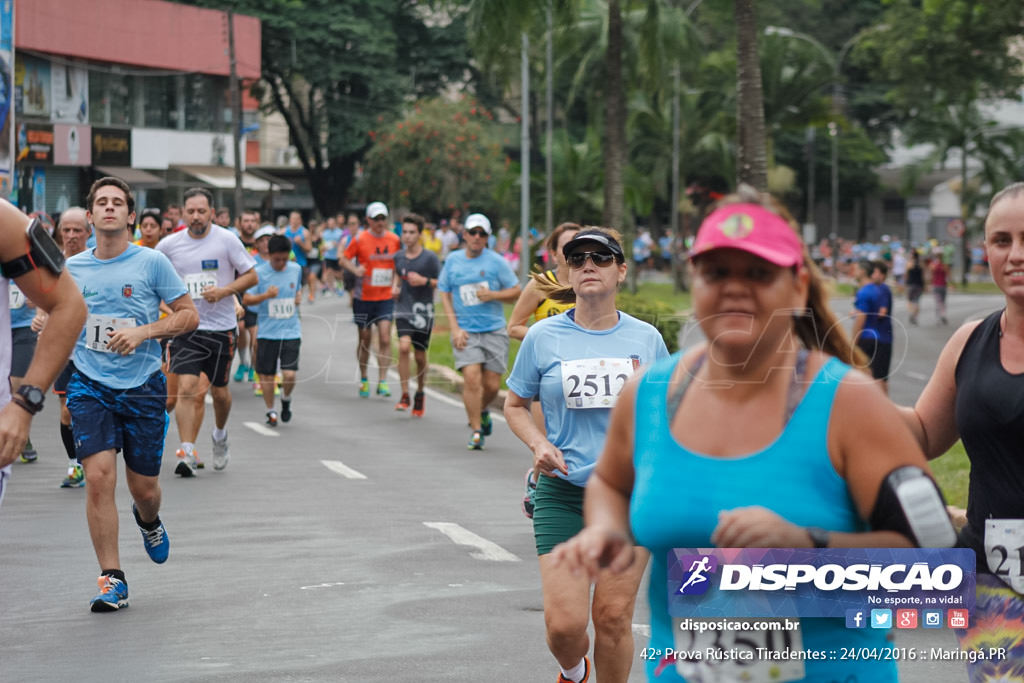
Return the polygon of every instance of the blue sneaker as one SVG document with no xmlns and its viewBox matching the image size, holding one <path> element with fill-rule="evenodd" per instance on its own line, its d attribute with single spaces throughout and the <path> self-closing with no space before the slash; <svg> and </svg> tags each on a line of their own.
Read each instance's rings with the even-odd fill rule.
<svg viewBox="0 0 1024 683">
<path fill-rule="evenodd" d="M 468 450 L 483 450 L 485 440 L 484 437 L 480 431 L 473 431 L 467 445 Z"/>
<path fill-rule="evenodd" d="M 248 366 L 240 363 L 234 374 L 233 378 L 234 382 L 240 382 L 248 376 L 249 370 Z"/>
<path fill-rule="evenodd" d="M 139 524 L 139 529 L 143 538 L 146 551 L 152 561 L 159 564 L 164 563 L 167 559 L 169 552 L 169 540 L 164 526 L 162 520 L 158 527 L 152 530 L 146 530 Z M 136 507 L 133 502 L 132 510 L 138 526 L 140 520 Z"/>
<path fill-rule="evenodd" d="M 493 423 L 489 411 L 483 411 L 481 414 L 481 433 L 485 436 L 491 436 L 493 429 Z"/>
<path fill-rule="evenodd" d="M 100 593 L 91 600 L 91 612 L 102 612 L 115 611 L 129 606 L 127 586 L 125 582 L 111 576 L 103 575 L 98 578 Z"/>
</svg>

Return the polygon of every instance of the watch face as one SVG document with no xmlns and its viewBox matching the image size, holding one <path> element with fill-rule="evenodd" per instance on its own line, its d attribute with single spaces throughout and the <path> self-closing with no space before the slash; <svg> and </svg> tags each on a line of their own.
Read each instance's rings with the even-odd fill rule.
<svg viewBox="0 0 1024 683">
<path fill-rule="evenodd" d="M 24 393 L 24 398 L 29 402 L 33 404 L 40 404 L 44 401 L 44 396 L 41 390 L 35 387 L 29 387 Z"/>
</svg>

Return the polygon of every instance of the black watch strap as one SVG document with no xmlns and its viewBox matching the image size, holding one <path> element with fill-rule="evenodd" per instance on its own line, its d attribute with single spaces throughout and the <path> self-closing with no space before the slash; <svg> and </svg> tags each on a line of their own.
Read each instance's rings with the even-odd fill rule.
<svg viewBox="0 0 1024 683">
<path fill-rule="evenodd" d="M 0 272 L 6 279 L 15 279 L 31 271 L 34 267 L 28 252 L 22 256 L 0 264 Z"/>
<path fill-rule="evenodd" d="M 815 548 L 825 548 L 829 547 L 830 533 L 826 530 L 819 527 L 807 527 L 806 530 L 812 541 Z"/>
<path fill-rule="evenodd" d="M 41 407 L 35 408 L 20 396 L 18 395 L 12 395 L 11 401 L 30 414 L 34 416 L 41 410 Z"/>
</svg>

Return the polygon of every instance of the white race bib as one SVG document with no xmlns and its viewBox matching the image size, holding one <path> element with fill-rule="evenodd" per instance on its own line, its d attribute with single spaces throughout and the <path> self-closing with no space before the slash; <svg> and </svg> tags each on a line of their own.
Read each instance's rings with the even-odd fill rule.
<svg viewBox="0 0 1024 683">
<path fill-rule="evenodd" d="M 561 362 L 561 373 L 563 394 L 567 408 L 574 409 L 607 408 L 613 407 L 625 383 L 634 372 L 632 360 L 627 358 L 589 358 Z"/>
<path fill-rule="evenodd" d="M 393 268 L 378 268 L 371 271 L 371 286 L 378 287 L 391 286 L 393 278 Z"/>
<path fill-rule="evenodd" d="M 780 630 L 709 630 L 702 633 L 680 629 L 680 619 L 675 618 L 673 624 L 677 672 L 687 680 L 696 683 L 724 683 L 751 681 L 779 683 L 803 679 L 806 675 L 803 660 L 776 660 L 758 656 L 757 647 L 779 652 L 803 649 L 800 630 L 785 630 L 783 620 L 747 619 L 735 619 L 735 621 L 764 624 L 778 624 Z M 726 651 L 750 651 L 753 655 L 752 659 L 731 659 L 708 657 L 708 649 Z M 686 653 L 692 653 L 694 657 L 686 657 Z"/>
<path fill-rule="evenodd" d="M 26 303 L 26 298 L 23 292 L 19 289 L 15 283 L 9 281 L 9 310 L 21 309 Z"/>
<path fill-rule="evenodd" d="M 287 297 L 268 300 L 268 314 L 271 319 L 286 319 L 294 317 L 296 310 L 295 302 L 294 298 Z"/>
<path fill-rule="evenodd" d="M 324 243 L 323 247 L 324 247 L 325 251 L 332 251 L 337 246 L 337 242 L 331 241 L 329 241 Z"/>
<path fill-rule="evenodd" d="M 96 314 L 89 314 L 86 324 L 86 347 L 97 352 L 110 353 L 116 353 L 108 349 L 109 335 L 117 330 L 137 327 L 136 318 L 117 318 Z M 130 353 L 134 355 L 134 350 Z"/>
<path fill-rule="evenodd" d="M 183 279 L 189 295 L 193 299 L 198 299 L 202 297 L 203 290 L 209 287 L 215 287 L 217 283 L 216 274 L 212 272 L 203 272 L 185 275 Z"/>
<path fill-rule="evenodd" d="M 1024 519 L 985 519 L 984 545 L 988 567 L 998 578 L 1020 594 L 1024 594 Z"/>
<path fill-rule="evenodd" d="M 478 292 L 479 289 L 489 290 L 489 285 L 487 281 L 479 282 L 461 285 L 459 288 L 460 299 L 465 306 L 475 306 L 484 303 L 479 299 Z"/>
</svg>

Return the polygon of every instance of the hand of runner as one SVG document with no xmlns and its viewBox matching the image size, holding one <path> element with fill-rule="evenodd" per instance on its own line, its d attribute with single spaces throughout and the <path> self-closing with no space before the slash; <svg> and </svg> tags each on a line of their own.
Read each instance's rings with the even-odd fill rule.
<svg viewBox="0 0 1024 683">
<path fill-rule="evenodd" d="M 133 351 L 144 341 L 148 338 L 146 333 L 142 327 L 132 327 L 116 330 L 110 334 L 107 349 L 125 356 Z"/>
<path fill-rule="evenodd" d="M 274 298 L 278 296 L 279 291 L 278 286 L 272 285 L 267 288 L 266 293 L 268 299 Z"/>
<path fill-rule="evenodd" d="M 568 470 L 563 457 L 562 451 L 546 440 L 544 442 L 533 449 L 534 471 L 549 477 L 554 477 L 556 470 L 568 476 Z"/>
<path fill-rule="evenodd" d="M 719 512 L 719 522 L 711 536 L 712 545 L 723 548 L 768 547 L 813 547 L 807 532 L 803 527 L 791 523 L 772 511 L 759 506 L 750 506 Z"/>
<path fill-rule="evenodd" d="M 494 300 L 494 292 L 484 287 L 482 287 L 477 290 L 476 294 L 479 301 L 485 303 Z"/>
<path fill-rule="evenodd" d="M 464 349 L 468 342 L 468 332 L 460 328 L 452 331 L 451 334 L 452 344 L 456 350 L 460 350 Z"/>
<path fill-rule="evenodd" d="M 225 288 L 210 286 L 203 290 L 202 295 L 203 299 L 210 303 L 215 303 L 231 292 Z"/>
<path fill-rule="evenodd" d="M 407 274 L 406 279 L 411 286 L 419 287 L 428 284 L 429 280 L 428 278 L 421 274 L 416 272 L 411 271 Z"/>
<path fill-rule="evenodd" d="M 357 265 L 354 271 L 355 276 L 360 278 L 364 277 L 367 271 L 365 267 L 361 265 Z"/>
<path fill-rule="evenodd" d="M 566 566 L 572 575 L 577 576 L 585 573 L 591 581 L 596 580 L 600 571 L 605 568 L 613 573 L 619 573 L 629 568 L 633 563 L 635 556 L 633 542 L 627 535 L 621 532 L 594 526 L 588 526 L 575 536 L 554 548 L 551 555 L 555 567 Z"/>
<path fill-rule="evenodd" d="M 48 316 L 46 312 L 40 309 L 37 312 L 31 323 L 30 327 L 33 332 L 39 333 L 45 326 Z"/>
<path fill-rule="evenodd" d="M 0 467 L 4 467 L 14 461 L 22 451 L 28 438 L 31 416 L 27 411 L 11 401 L 0 412 Z"/>
</svg>

